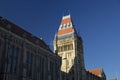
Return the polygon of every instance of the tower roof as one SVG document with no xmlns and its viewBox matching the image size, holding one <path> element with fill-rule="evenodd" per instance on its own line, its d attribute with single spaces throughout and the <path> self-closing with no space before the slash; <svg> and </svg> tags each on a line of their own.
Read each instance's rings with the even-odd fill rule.
<svg viewBox="0 0 120 80">
<path fill-rule="evenodd" d="M 87 71 L 97 76 L 101 77 L 101 75 L 103 71 L 103 69 L 102 68 L 99 68 L 90 70 Z"/>
<path fill-rule="evenodd" d="M 75 31 L 75 29 L 74 29 L 72 20 L 70 14 L 69 15 L 63 16 L 61 21 L 57 35 L 59 36 L 67 34 L 74 33 Z"/>
</svg>

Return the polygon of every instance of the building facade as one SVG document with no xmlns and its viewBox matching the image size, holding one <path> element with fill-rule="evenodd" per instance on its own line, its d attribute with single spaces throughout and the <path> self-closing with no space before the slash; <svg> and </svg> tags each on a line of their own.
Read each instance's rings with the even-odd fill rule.
<svg viewBox="0 0 120 80">
<path fill-rule="evenodd" d="M 0 80 L 60 80 L 61 73 L 60 70 L 61 62 L 61 58 L 57 55 L 53 54 L 53 53 L 50 49 L 45 43 L 43 40 L 35 36 L 14 24 L 7 20 L 1 17 L 0 18 Z"/>
<path fill-rule="evenodd" d="M 68 16 L 63 16 L 58 30 L 55 36 L 54 41 L 54 52 L 59 54 L 58 55 L 62 58 L 61 72 L 62 70 L 62 80 L 106 80 L 106 78 L 104 78 L 100 78 L 103 77 L 103 75 L 99 76 L 94 74 L 93 75 L 91 70 L 91 72 L 89 72 L 85 69 L 84 60 L 83 42 L 81 37 L 77 32 L 73 23 L 72 19 L 70 15 L 66 15 Z M 104 74 L 104 76 L 104 77 L 106 76 Z"/>
<path fill-rule="evenodd" d="M 18 26 L 7 20 L 2 17 L 0 17 L 0 80 L 106 80 L 106 77 L 104 72 L 102 68 L 90 70 L 86 70 L 85 68 L 84 61 L 84 57 L 83 42 L 81 37 L 77 32 L 73 23 L 72 19 L 70 15 L 66 15 L 68 16 L 63 16 L 58 30 L 56 34 L 53 42 L 54 44 L 54 54 L 42 39 L 35 36 L 23 29 Z"/>
</svg>

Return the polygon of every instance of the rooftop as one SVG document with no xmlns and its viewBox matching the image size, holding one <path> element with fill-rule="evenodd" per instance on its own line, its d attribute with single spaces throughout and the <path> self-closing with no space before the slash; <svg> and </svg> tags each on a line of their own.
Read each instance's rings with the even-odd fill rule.
<svg viewBox="0 0 120 80">
<path fill-rule="evenodd" d="M 86 70 L 89 72 L 97 76 L 101 77 L 101 74 L 103 69 L 101 68 L 96 68 L 98 69 Z"/>
<path fill-rule="evenodd" d="M 73 23 L 70 15 L 65 15 L 67 16 L 63 16 L 61 22 L 58 32 L 58 36 L 63 35 L 69 33 L 73 33 L 74 31 Z"/>
<path fill-rule="evenodd" d="M 12 32 L 17 35 L 21 37 L 26 39 L 34 44 L 38 45 L 43 48 L 52 52 L 49 47 L 48 45 L 45 45 L 47 44 L 43 41 L 44 40 L 35 36 L 29 32 L 28 32 L 25 30 L 14 24 L 6 19 L 4 19 L 4 18 L 0 16 L 0 27 L 1 27 Z"/>
</svg>

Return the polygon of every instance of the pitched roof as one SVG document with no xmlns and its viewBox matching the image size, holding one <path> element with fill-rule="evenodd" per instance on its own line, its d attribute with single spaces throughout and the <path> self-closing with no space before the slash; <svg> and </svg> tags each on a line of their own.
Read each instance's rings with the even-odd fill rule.
<svg viewBox="0 0 120 80">
<path fill-rule="evenodd" d="M 86 70 L 89 72 L 97 76 L 101 77 L 101 76 L 103 69 L 101 68 L 96 68 L 98 69 Z"/>
<path fill-rule="evenodd" d="M 64 24 L 72 22 L 71 16 L 69 15 L 65 16 L 63 16 L 61 23 L 61 25 Z"/>
<path fill-rule="evenodd" d="M 4 19 L 4 18 L 0 16 L 0 27 L 5 28 L 3 29 L 9 30 L 15 34 L 23 38 L 27 38 L 26 39 L 34 44 L 36 44 L 43 48 L 52 52 L 46 43 L 41 39 L 35 36 L 23 29 L 11 22 L 6 19 Z"/>
<path fill-rule="evenodd" d="M 117 78 L 111 78 L 113 79 L 109 79 L 112 80 L 117 80 Z"/>
<path fill-rule="evenodd" d="M 70 15 L 65 15 L 67 16 L 63 16 L 61 22 L 58 32 L 58 36 L 63 35 L 69 33 L 73 33 L 75 30 L 74 29 L 72 20 Z"/>
</svg>

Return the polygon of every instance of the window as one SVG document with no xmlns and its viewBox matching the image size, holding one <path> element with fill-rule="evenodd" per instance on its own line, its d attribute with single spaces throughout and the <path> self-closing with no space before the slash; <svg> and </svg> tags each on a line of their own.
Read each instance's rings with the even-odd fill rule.
<svg viewBox="0 0 120 80">
<path fill-rule="evenodd" d="M 44 65 L 45 61 L 44 58 L 41 58 L 41 65 L 42 63 L 41 68 L 41 80 L 44 80 L 44 70 L 45 66 Z"/>
<path fill-rule="evenodd" d="M 26 66 L 26 77 L 30 78 L 28 79 L 32 78 L 32 60 L 33 56 L 32 58 L 32 53 L 31 53 L 28 51 L 27 51 L 24 56 L 25 61 L 24 59 L 24 61 Z"/>
<path fill-rule="evenodd" d="M 11 45 L 8 49 L 8 60 L 7 69 L 7 73 L 10 73 L 12 70 L 12 63 L 13 53 L 14 47 L 12 46 Z"/>
<path fill-rule="evenodd" d="M 67 49 L 67 45 L 64 46 L 64 51 L 68 50 Z"/>
<path fill-rule="evenodd" d="M 27 72 L 25 68 L 23 70 L 23 76 L 26 77 L 26 74 Z"/>
<path fill-rule="evenodd" d="M 8 60 L 7 69 L 7 73 L 15 73 L 16 74 L 17 73 L 17 69 L 18 59 L 19 48 L 14 46 L 10 46 L 8 49 Z"/>
<path fill-rule="evenodd" d="M 51 80 L 55 79 L 54 78 L 54 70 L 53 72 L 54 69 L 53 64 L 54 66 L 53 62 L 50 62 L 50 76 L 51 74 L 50 79 Z"/>
<path fill-rule="evenodd" d="M 65 29 L 66 24 L 63 24 L 63 25 Z"/>
<path fill-rule="evenodd" d="M 42 70 L 41 65 L 41 57 L 40 56 L 36 56 L 36 80 L 42 80 L 40 79 L 41 77 L 41 68 Z"/>
<path fill-rule="evenodd" d="M 70 44 L 69 47 L 70 50 L 74 49 L 73 48 L 73 44 Z"/>
<path fill-rule="evenodd" d="M 33 65 L 29 64 L 27 66 L 27 77 L 32 78 L 32 66 Z"/>
<path fill-rule="evenodd" d="M 44 71 L 45 65 L 44 67 L 45 62 L 44 58 L 43 58 L 40 56 L 36 56 L 36 80 L 44 80 Z"/>
<path fill-rule="evenodd" d="M 67 24 L 66 23 L 64 27 L 67 28 Z"/>
<path fill-rule="evenodd" d="M 32 54 L 29 52 L 27 52 L 27 57 L 26 55 L 27 59 L 26 57 L 27 67 L 27 75 L 26 73 L 27 77 L 32 78 Z"/>
<path fill-rule="evenodd" d="M 64 51 L 64 47 L 62 45 L 61 47 L 61 51 Z"/>
<path fill-rule="evenodd" d="M 18 58 L 19 50 L 19 48 L 17 46 L 14 50 L 14 58 Z"/>
<path fill-rule="evenodd" d="M 17 46 L 15 49 L 14 47 L 14 51 L 13 64 L 13 73 L 15 73 L 16 75 L 17 71 L 17 68 L 18 60 L 19 48 Z"/>
<path fill-rule="evenodd" d="M 58 49 L 59 52 L 70 50 L 74 49 L 73 48 L 73 44 L 71 44 L 67 45 L 59 46 Z"/>
<path fill-rule="evenodd" d="M 61 51 L 61 47 L 59 45 L 58 50 L 60 53 Z"/>
<path fill-rule="evenodd" d="M 13 73 L 17 73 L 17 60 L 14 60 L 13 63 L 13 70 L 12 68 L 13 72 Z"/>
<path fill-rule="evenodd" d="M 55 80 L 59 80 L 60 78 L 59 65 L 58 63 L 55 63 L 55 78 L 54 76 Z"/>
<path fill-rule="evenodd" d="M 71 57 L 71 52 L 69 52 L 68 55 L 68 57 Z"/>
<path fill-rule="evenodd" d="M 68 23 L 68 27 L 72 26 L 71 25 L 71 23 Z"/>
<path fill-rule="evenodd" d="M 63 25 L 61 25 L 61 29 L 63 29 Z"/>
</svg>

